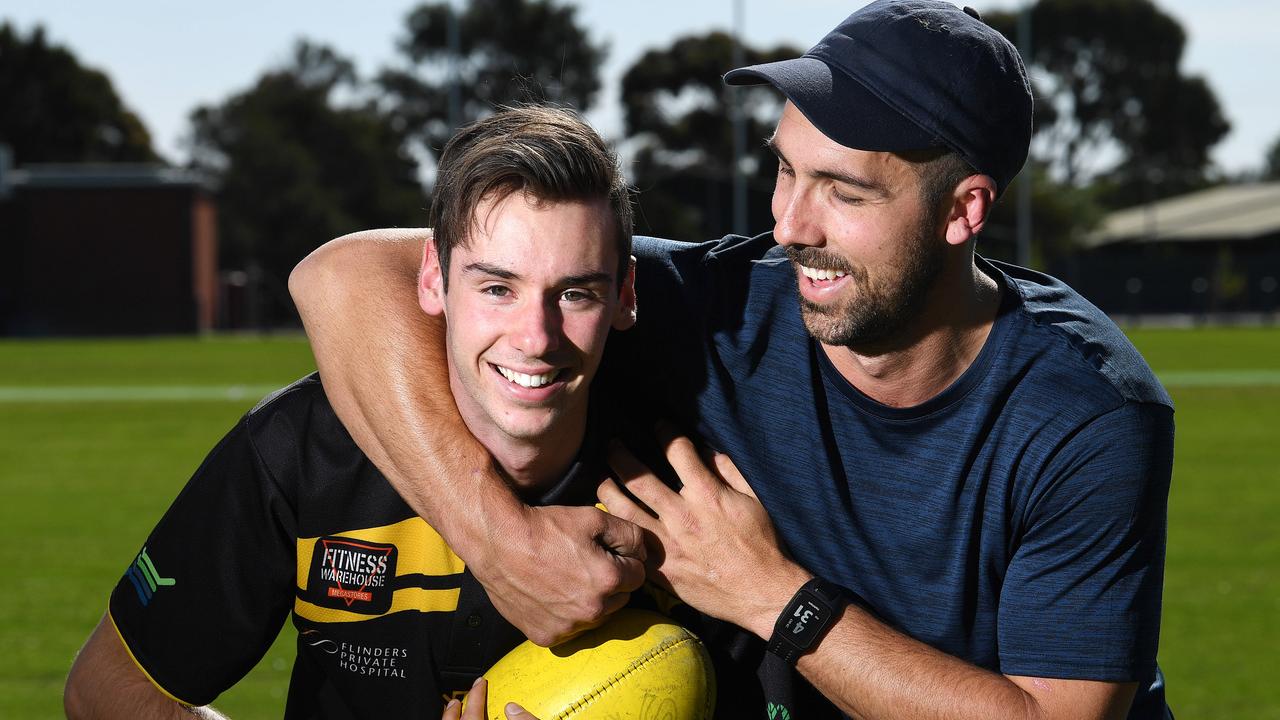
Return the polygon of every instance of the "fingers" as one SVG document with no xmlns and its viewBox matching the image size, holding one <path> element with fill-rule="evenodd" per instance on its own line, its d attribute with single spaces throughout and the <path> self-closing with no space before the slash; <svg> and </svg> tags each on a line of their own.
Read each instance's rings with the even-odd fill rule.
<svg viewBox="0 0 1280 720">
<path fill-rule="evenodd" d="M 679 501 L 679 495 L 669 488 L 642 463 L 631 454 L 622 444 L 615 441 L 610 444 L 607 459 L 610 466 L 629 491 L 650 508 L 660 517 L 666 512 L 671 512 Z"/>
<path fill-rule="evenodd" d="M 745 478 L 738 470 L 729 456 L 723 453 L 717 452 L 713 456 L 713 463 L 717 472 L 731 488 L 739 492 L 758 500 L 754 492 Z"/>
<path fill-rule="evenodd" d="M 452 700 L 446 708 L 441 720 L 485 720 L 487 703 L 487 681 L 481 676 L 474 682 L 465 699 L 465 713 L 462 704 L 458 704 L 456 700 Z"/>
<path fill-rule="evenodd" d="M 626 518 L 609 513 L 599 513 L 603 525 L 597 535 L 597 541 L 615 555 L 627 558 L 644 559 L 645 553 L 643 532 L 640 526 Z"/>
<path fill-rule="evenodd" d="M 626 606 L 629 601 L 631 592 L 621 592 L 610 596 L 605 599 L 603 611 L 606 616 L 611 615 Z M 644 580 L 643 574 L 645 569 L 643 564 L 641 564 L 641 584 Z"/>
<path fill-rule="evenodd" d="M 623 492 L 614 480 L 606 479 L 597 487 L 597 497 L 604 505 L 611 516 L 627 521 L 635 527 L 642 528 L 651 532 L 655 531 L 658 522 L 649 511 L 638 504 Z"/>
<path fill-rule="evenodd" d="M 610 559 L 619 573 L 614 588 L 620 593 L 626 593 L 639 588 L 644 583 L 646 550 L 643 530 L 637 524 L 601 511 L 602 527 L 597 536 L 597 542 L 608 551 Z M 613 612 L 606 601 L 605 615 Z"/>
<path fill-rule="evenodd" d="M 539 720 L 536 717 L 514 702 L 506 704 L 504 711 L 508 720 Z"/>
<path fill-rule="evenodd" d="M 717 487 L 716 478 L 709 468 L 708 463 L 700 453 L 697 447 L 688 437 L 678 434 L 672 426 L 665 422 L 659 422 L 655 428 L 658 438 L 664 445 L 664 453 L 668 462 L 676 472 L 683 484 L 682 495 L 688 496 L 687 490 L 697 493 L 705 493 Z"/>
</svg>

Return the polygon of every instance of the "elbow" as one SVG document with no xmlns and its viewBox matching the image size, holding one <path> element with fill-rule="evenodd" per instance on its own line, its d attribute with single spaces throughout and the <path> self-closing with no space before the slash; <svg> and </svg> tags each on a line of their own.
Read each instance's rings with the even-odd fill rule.
<svg viewBox="0 0 1280 720">
<path fill-rule="evenodd" d="M 323 276 L 328 266 L 327 258 L 332 252 L 331 244 L 336 241 L 331 241 L 315 249 L 300 261 L 291 271 L 288 278 L 288 290 L 293 301 L 301 313 L 309 307 L 309 302 L 315 297 L 316 289 L 324 286 Z"/>
</svg>

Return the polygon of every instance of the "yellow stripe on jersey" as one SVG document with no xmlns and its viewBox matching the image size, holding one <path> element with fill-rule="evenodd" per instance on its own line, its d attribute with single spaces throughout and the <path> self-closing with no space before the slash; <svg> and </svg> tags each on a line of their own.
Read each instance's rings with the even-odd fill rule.
<svg viewBox="0 0 1280 720">
<path fill-rule="evenodd" d="M 395 591 L 390 609 L 384 614 L 389 614 L 406 611 L 431 612 L 450 612 L 457 608 L 460 592 L 459 588 L 434 590 L 418 588 L 402 588 Z M 294 611 L 299 616 L 310 621 L 324 623 L 366 621 L 378 616 L 351 612 L 339 609 L 323 608 L 296 597 Z"/>
<path fill-rule="evenodd" d="M 441 536 L 419 516 L 386 526 L 345 531 L 331 535 L 383 544 L 394 544 L 397 548 L 396 575 L 421 574 L 429 576 L 445 576 L 463 572 L 465 564 L 447 545 Z M 313 552 L 319 537 L 297 538 L 297 582 L 299 588 L 306 590 Z"/>
</svg>

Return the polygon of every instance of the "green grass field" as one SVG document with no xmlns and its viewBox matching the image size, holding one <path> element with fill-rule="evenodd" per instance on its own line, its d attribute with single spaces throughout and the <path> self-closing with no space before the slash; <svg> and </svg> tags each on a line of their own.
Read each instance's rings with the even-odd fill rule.
<svg viewBox="0 0 1280 720">
<path fill-rule="evenodd" d="M 307 344 L 298 338 L 0 342 L 0 562 L 8 582 L 0 593 L 0 717 L 61 717 L 61 686 L 74 653 L 103 612 L 108 593 L 158 517 L 211 446 L 263 392 L 307 373 L 313 366 Z M 1275 529 L 1280 511 L 1280 329 L 1137 330 L 1131 335 L 1167 384 L 1177 403 L 1178 442 L 1172 493 L 1161 656 L 1175 713 L 1181 718 L 1280 719 L 1280 700 L 1270 688 L 1269 673 L 1280 645 L 1280 535 Z M 292 636 L 287 630 L 253 674 L 216 703 L 234 718 L 279 717 L 291 664 Z"/>
</svg>

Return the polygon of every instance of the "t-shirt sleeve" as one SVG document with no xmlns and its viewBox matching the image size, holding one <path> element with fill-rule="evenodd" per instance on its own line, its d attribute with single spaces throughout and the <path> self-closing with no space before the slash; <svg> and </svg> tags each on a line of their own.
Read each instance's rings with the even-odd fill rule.
<svg viewBox="0 0 1280 720">
<path fill-rule="evenodd" d="M 738 324 L 746 306 L 750 264 L 774 244 L 768 236 L 753 238 L 728 236 L 720 240 L 694 244 L 636 236 L 632 249 L 636 259 L 637 324 L 631 329 L 611 335 L 604 363 L 611 376 L 626 379 L 622 386 L 614 389 L 623 397 L 652 406 L 687 404 L 688 398 L 702 387 L 706 363 L 715 354 L 709 339 L 720 328 Z"/>
<path fill-rule="evenodd" d="M 1028 505 L 1001 592 L 998 618 L 1001 671 L 1007 674 L 1122 682 L 1150 678 L 1154 673 L 1160 621 L 1166 530 L 1166 513 L 1173 454 L 1173 420 L 1171 407 L 1152 403 L 1128 403 L 1093 420 L 1067 440 L 1049 462 Z"/>
<path fill-rule="evenodd" d="M 247 673 L 271 646 L 293 601 L 295 580 L 294 510 L 256 450 L 244 419 L 214 448 L 161 519 L 114 589 L 109 602 L 110 617 L 133 659 L 161 690 L 178 701 L 192 705 L 208 704 Z"/>
</svg>

